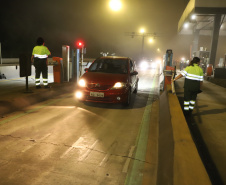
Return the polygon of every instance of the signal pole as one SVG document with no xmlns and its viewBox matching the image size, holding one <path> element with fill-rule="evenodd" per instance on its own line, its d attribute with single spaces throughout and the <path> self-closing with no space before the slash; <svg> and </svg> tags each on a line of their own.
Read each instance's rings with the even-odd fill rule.
<svg viewBox="0 0 226 185">
<path fill-rule="evenodd" d="M 145 56 L 143 56 L 144 54 L 144 41 L 145 37 L 153 37 L 153 40 L 156 36 L 156 33 L 146 33 L 143 31 L 141 32 L 126 32 L 126 36 L 131 36 L 131 38 L 137 37 L 139 37 L 137 36 L 142 37 L 142 45 L 141 54 L 141 58 Z"/>
</svg>

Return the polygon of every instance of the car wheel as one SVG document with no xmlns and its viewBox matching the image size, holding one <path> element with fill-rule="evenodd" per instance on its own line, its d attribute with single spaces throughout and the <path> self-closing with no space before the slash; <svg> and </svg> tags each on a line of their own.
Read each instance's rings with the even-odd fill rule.
<svg viewBox="0 0 226 185">
<path fill-rule="evenodd" d="M 135 89 L 133 93 L 137 93 L 138 91 L 138 83 L 137 81 Z"/>
<path fill-rule="evenodd" d="M 125 106 L 128 106 L 130 104 L 131 100 L 131 90 L 129 88 L 126 101 L 124 103 Z"/>
</svg>

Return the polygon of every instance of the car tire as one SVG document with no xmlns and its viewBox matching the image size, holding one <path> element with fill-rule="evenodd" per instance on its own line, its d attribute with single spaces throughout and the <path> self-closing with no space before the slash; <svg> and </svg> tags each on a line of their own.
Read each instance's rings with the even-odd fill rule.
<svg viewBox="0 0 226 185">
<path fill-rule="evenodd" d="M 126 101 L 122 104 L 125 106 L 129 106 L 131 101 L 131 90 L 129 89 L 128 91 Z"/>
</svg>

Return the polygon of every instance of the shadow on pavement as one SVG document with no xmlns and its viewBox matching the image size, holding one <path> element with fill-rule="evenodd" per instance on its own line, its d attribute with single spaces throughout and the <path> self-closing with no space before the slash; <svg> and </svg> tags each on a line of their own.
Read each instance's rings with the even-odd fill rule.
<svg viewBox="0 0 226 185">
<path fill-rule="evenodd" d="M 207 147 L 203 139 L 197 124 L 195 121 L 196 120 L 192 117 L 195 115 L 191 115 L 189 116 L 185 116 L 188 126 L 192 136 L 194 142 L 196 146 L 200 156 L 208 174 L 211 181 L 213 185 L 224 185 L 217 168 L 213 161 L 212 157 L 211 157 Z M 183 110 L 183 97 L 178 97 L 182 110 Z M 216 114 L 217 112 L 219 113 L 223 111 L 224 113 L 226 110 L 226 109 L 221 109 L 223 110 L 215 110 Z M 208 114 L 213 113 L 214 110 L 211 110 L 211 112 L 206 112 L 203 114 Z M 199 116 L 198 116 L 200 120 L 200 123 L 202 123 L 201 117 Z M 196 116 L 199 115 L 199 110 L 198 112 L 197 110 Z"/>
</svg>

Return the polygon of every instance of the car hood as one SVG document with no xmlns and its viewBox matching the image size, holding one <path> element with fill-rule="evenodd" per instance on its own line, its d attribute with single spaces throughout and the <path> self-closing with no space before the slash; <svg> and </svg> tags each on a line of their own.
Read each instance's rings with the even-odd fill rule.
<svg viewBox="0 0 226 185">
<path fill-rule="evenodd" d="M 89 83 L 98 83 L 111 84 L 115 84 L 117 82 L 122 82 L 127 83 L 128 74 L 116 74 L 108 73 L 92 72 L 87 72 L 83 74 L 81 78 L 86 80 Z"/>
</svg>

